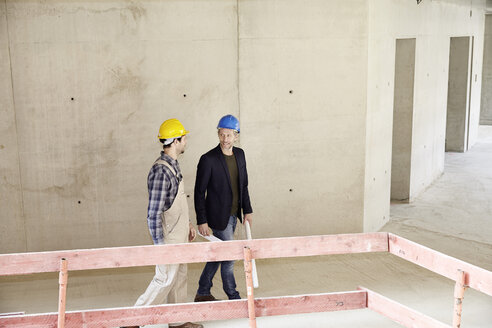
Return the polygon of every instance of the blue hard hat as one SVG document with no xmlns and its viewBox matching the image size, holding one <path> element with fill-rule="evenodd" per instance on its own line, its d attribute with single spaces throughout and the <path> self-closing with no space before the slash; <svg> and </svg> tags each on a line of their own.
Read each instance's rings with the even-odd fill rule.
<svg viewBox="0 0 492 328">
<path fill-rule="evenodd" d="M 240 131 L 239 120 L 235 117 L 234 116 L 229 114 L 224 116 L 220 119 L 218 124 L 217 129 L 222 128 L 230 129 L 235 130 L 239 133 Z"/>
</svg>

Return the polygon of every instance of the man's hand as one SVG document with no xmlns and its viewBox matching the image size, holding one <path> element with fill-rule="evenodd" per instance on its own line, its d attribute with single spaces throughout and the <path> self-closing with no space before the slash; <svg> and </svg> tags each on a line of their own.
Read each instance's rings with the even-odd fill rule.
<svg viewBox="0 0 492 328">
<path fill-rule="evenodd" d="M 206 223 L 198 225 L 198 229 L 201 235 L 205 236 L 209 236 L 210 234 L 210 230 L 208 226 L 208 223 Z"/>
<path fill-rule="evenodd" d="M 196 231 L 193 225 L 190 222 L 189 227 L 189 237 L 188 235 L 189 242 L 192 242 L 196 237 Z"/>
<path fill-rule="evenodd" d="M 247 220 L 248 223 L 249 221 L 250 227 L 252 224 L 252 213 L 248 213 L 250 214 L 246 214 L 244 215 L 243 224 L 245 224 Z"/>
</svg>

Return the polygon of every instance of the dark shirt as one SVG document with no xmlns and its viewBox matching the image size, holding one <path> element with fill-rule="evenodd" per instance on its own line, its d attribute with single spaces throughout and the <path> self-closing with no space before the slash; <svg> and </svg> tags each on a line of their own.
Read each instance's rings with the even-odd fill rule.
<svg viewBox="0 0 492 328">
<path fill-rule="evenodd" d="M 231 184 L 232 190 L 232 194 L 231 215 L 238 216 L 239 204 L 239 187 L 238 170 L 235 156 L 233 154 L 229 156 L 228 155 L 224 155 L 225 160 L 227 165 L 230 177 Z"/>
</svg>

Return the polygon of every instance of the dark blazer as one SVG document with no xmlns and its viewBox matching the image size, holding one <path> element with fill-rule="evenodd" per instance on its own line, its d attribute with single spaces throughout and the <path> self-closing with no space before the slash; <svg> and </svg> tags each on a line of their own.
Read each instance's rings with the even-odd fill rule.
<svg viewBox="0 0 492 328">
<path fill-rule="evenodd" d="M 227 226 L 230 215 L 232 204 L 232 189 L 230 180 L 230 176 L 224 156 L 219 145 L 218 146 L 201 156 L 197 169 L 197 173 L 194 190 L 194 202 L 197 220 L 197 224 L 201 224 L 208 223 L 209 227 L 219 230 L 224 230 Z M 242 222 L 241 210 L 245 214 L 253 213 L 252 212 L 248 189 L 248 179 L 244 152 L 241 148 L 233 147 L 233 152 L 235 156 L 238 168 L 239 184 L 239 218 Z"/>
</svg>

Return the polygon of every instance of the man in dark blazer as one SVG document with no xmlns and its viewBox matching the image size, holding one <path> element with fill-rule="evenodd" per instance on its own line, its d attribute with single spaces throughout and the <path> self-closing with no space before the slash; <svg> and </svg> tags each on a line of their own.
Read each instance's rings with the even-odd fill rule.
<svg viewBox="0 0 492 328">
<path fill-rule="evenodd" d="M 200 233 L 205 236 L 209 236 L 211 227 L 213 235 L 222 240 L 232 240 L 238 218 L 243 224 L 247 221 L 252 224 L 252 211 L 248 189 L 248 180 L 244 150 L 233 146 L 240 132 L 239 121 L 233 115 L 227 115 L 221 118 L 217 127 L 219 140 L 219 145 L 201 156 L 198 166 L 194 192 L 194 202 L 198 227 Z M 240 295 L 236 289 L 236 284 L 233 271 L 234 261 L 225 261 L 221 262 L 207 262 L 199 280 L 199 286 L 194 302 L 217 300 L 211 294 L 212 280 L 220 265 L 223 288 L 229 299 L 239 299 Z"/>
</svg>

